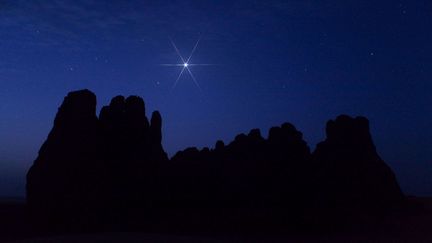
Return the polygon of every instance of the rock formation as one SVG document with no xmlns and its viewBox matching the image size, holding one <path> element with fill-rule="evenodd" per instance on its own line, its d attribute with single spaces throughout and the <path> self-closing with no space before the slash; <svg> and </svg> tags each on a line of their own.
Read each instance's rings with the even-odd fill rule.
<svg viewBox="0 0 432 243">
<path fill-rule="evenodd" d="M 143 100 L 139 97 L 131 96 L 126 99 L 121 96 L 114 97 L 109 105 L 102 108 L 99 119 L 96 116 L 96 96 L 87 89 L 69 93 L 65 98 L 56 116 L 53 128 L 46 141 L 41 148 L 38 156 L 27 175 L 27 199 L 30 212 L 35 219 L 50 225 L 77 226 L 84 228 L 99 224 L 103 221 L 111 220 L 110 224 L 123 219 L 117 215 L 128 214 L 128 210 L 139 208 L 149 200 L 149 186 L 150 178 L 155 174 L 158 165 L 166 161 L 167 157 L 161 146 L 161 128 L 162 122 L 159 113 L 154 112 L 151 126 L 145 115 L 145 108 Z"/>
<path fill-rule="evenodd" d="M 100 188 L 105 180 L 105 171 L 103 162 L 100 157 L 101 137 L 99 122 L 95 114 L 96 108 L 96 96 L 88 90 L 84 90 L 68 93 L 56 116 L 53 127 L 46 141 L 42 146 L 36 159 L 27 176 L 27 200 L 30 210 L 38 220 L 51 223 L 80 224 L 94 216 L 94 210 L 102 197 Z M 86 215 L 85 219 L 79 215 Z"/>
<path fill-rule="evenodd" d="M 203 216 L 207 219 L 208 227 L 229 222 L 233 225 L 249 225 L 255 221 L 259 226 L 275 224 L 292 224 L 343 215 L 355 218 L 353 212 L 375 215 L 388 209 L 402 200 L 403 196 L 392 171 L 381 159 L 377 153 L 370 134 L 368 120 L 360 117 L 339 116 L 336 120 L 327 122 L 327 137 L 312 154 L 301 133 L 291 124 L 287 123 L 271 128 L 266 139 L 257 128 L 246 134 L 240 134 L 228 145 L 219 140 L 213 149 L 190 148 L 179 152 L 169 161 L 162 147 L 162 118 L 158 111 L 153 112 L 150 121 L 146 118 L 144 101 L 138 96 L 125 97 L 121 96 L 114 97 L 109 105 L 102 108 L 98 119 L 96 115 L 96 96 L 87 90 L 68 93 L 55 118 L 54 126 L 27 176 L 27 197 L 29 209 L 35 222 L 67 228 L 81 227 L 86 228 L 122 225 L 128 229 L 156 220 L 163 224 L 175 222 L 175 227 L 188 225 L 203 226 Z"/>
<path fill-rule="evenodd" d="M 340 212 L 349 209 L 362 213 L 366 210 L 372 210 L 381 211 L 401 201 L 403 196 L 394 174 L 377 153 L 370 134 L 368 120 L 363 117 L 352 118 L 345 115 L 341 115 L 334 120 L 330 120 L 327 124 L 326 129 L 327 139 L 319 144 L 313 154 L 313 165 L 316 171 L 316 190 L 319 200 L 320 207 L 330 208 Z"/>
</svg>

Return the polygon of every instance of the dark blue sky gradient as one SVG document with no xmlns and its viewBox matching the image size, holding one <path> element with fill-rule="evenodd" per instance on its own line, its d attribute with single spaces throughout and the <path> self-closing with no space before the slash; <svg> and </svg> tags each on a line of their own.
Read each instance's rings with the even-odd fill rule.
<svg viewBox="0 0 432 243">
<path fill-rule="evenodd" d="M 0 0 L 0 196 L 23 196 L 26 172 L 51 128 L 57 109 L 68 91 L 87 88 L 98 95 L 98 109 L 116 95 L 140 95 L 146 100 L 147 114 L 156 109 L 161 111 L 164 123 L 164 146 L 170 155 L 189 146 L 212 146 L 218 138 L 229 142 L 239 133 L 258 127 L 266 135 L 270 127 L 289 121 L 302 131 L 311 148 L 325 137 L 324 129 L 326 121 L 342 113 L 367 116 L 371 122 L 372 133 L 379 153 L 394 170 L 404 191 L 409 194 L 432 195 L 432 97 L 432 1 L 354 1 L 350 0 L 330 1 L 285 0 L 277 1 L 158 1 L 22 0 Z M 198 90 L 189 75 L 183 75 L 175 89 L 170 90 L 182 67 L 163 67 L 158 64 L 181 62 L 170 43 L 171 37 L 186 57 L 201 34 L 202 39 L 190 63 L 210 63 L 218 65 L 190 67 L 203 91 Z"/>
</svg>

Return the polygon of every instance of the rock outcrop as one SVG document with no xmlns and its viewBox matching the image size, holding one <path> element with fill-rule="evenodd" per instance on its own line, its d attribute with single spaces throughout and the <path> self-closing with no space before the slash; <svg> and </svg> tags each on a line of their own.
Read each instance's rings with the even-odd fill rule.
<svg viewBox="0 0 432 243">
<path fill-rule="evenodd" d="M 291 124 L 287 123 L 271 128 L 266 139 L 257 128 L 246 134 L 240 134 L 228 145 L 219 140 L 213 149 L 191 148 L 178 152 L 170 161 L 162 148 L 162 118 L 158 111 L 153 112 L 150 121 L 146 117 L 144 100 L 136 96 L 125 97 L 121 96 L 114 97 L 109 105 L 102 108 L 99 117 L 96 117 L 96 96 L 87 90 L 68 93 L 55 118 L 54 126 L 27 176 L 27 197 L 29 209 L 36 223 L 65 228 L 124 227 L 128 229 L 158 222 L 163 225 L 172 223 L 177 227 L 188 225 L 213 227 L 229 222 L 233 225 L 254 225 L 260 227 L 276 224 L 296 224 L 320 221 L 319 219 L 350 217 L 354 219 L 359 215 L 377 215 L 402 201 L 403 195 L 393 173 L 377 153 L 370 134 L 368 120 L 361 117 L 353 118 L 344 115 L 326 124 L 327 137 L 312 154 L 301 133 Z M 207 220 L 207 224 L 202 221 L 204 216 Z"/>
<path fill-rule="evenodd" d="M 214 190 L 222 194 L 217 196 L 211 201 L 230 200 L 228 206 L 244 207 L 246 204 L 259 207 L 276 207 L 274 206 L 284 207 L 296 200 L 287 196 L 295 192 L 305 189 L 301 177 L 305 172 L 310 156 L 309 149 L 301 134 L 290 124 L 286 123 L 279 127 L 273 127 L 270 131 L 268 139 L 263 138 L 258 128 L 251 130 L 248 135 L 242 134 L 236 136 L 234 141 L 225 146 L 222 141 L 217 141 L 215 149 L 211 150 L 205 148 L 200 151 L 195 148 L 190 148 L 175 155 L 172 160 L 177 167 L 173 171 L 184 171 L 192 176 L 205 179 L 198 180 L 183 188 L 200 187 L 205 184 L 204 188 L 212 188 L 213 181 L 219 181 L 220 188 Z M 202 192 L 196 190 L 192 195 L 200 196 Z M 177 193 L 181 195 L 189 195 L 192 193 Z"/>
<path fill-rule="evenodd" d="M 151 126 L 146 118 L 144 101 L 140 97 L 131 96 L 126 99 L 121 96 L 114 97 L 109 105 L 102 108 L 99 119 L 96 115 L 96 96 L 88 90 L 84 90 L 69 93 L 65 98 L 56 116 L 53 128 L 46 141 L 40 149 L 38 157 L 29 171 L 27 177 L 27 199 L 30 211 L 34 218 L 50 225 L 77 226 L 82 228 L 91 227 L 102 222 L 110 224 L 116 224 L 124 219 L 122 215 L 127 215 L 130 210 L 136 210 L 149 201 L 150 183 L 160 164 L 167 161 L 167 156 L 161 145 L 161 133 L 162 121 L 159 113 L 154 112 Z"/>
<path fill-rule="evenodd" d="M 324 211 L 330 214 L 338 214 L 342 215 L 347 213 L 366 214 L 371 213 L 371 211 L 382 212 L 401 202 L 403 198 L 403 195 L 393 172 L 380 157 L 376 151 L 369 129 L 369 121 L 363 117 L 352 118 L 345 115 L 341 115 L 334 120 L 330 120 L 327 124 L 326 129 L 327 136 L 326 140 L 318 144 L 312 156 L 313 160 L 313 165 L 316 175 L 316 195 L 318 207 L 320 211 Z"/>
<path fill-rule="evenodd" d="M 27 176 L 27 200 L 29 208 L 35 219 L 48 223 L 63 224 L 84 224 L 93 217 L 97 217 L 94 209 L 98 207 L 103 196 L 101 188 L 106 178 L 104 164 L 101 158 L 101 132 L 98 119 L 95 114 L 96 108 L 96 96 L 88 90 L 83 90 L 69 93 L 65 98 L 56 116 L 53 127 L 46 141 L 42 146 L 36 159 Z M 87 218 L 82 218 L 83 214 Z"/>
</svg>

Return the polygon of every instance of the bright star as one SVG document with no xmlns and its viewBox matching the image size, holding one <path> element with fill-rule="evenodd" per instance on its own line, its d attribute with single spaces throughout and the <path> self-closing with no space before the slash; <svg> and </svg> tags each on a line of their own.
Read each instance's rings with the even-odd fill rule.
<svg viewBox="0 0 432 243">
<path fill-rule="evenodd" d="M 160 64 L 163 66 L 181 66 L 182 68 L 179 74 L 172 87 L 173 90 L 176 86 L 180 78 L 185 71 L 187 71 L 198 89 L 202 92 L 202 90 L 199 84 L 192 73 L 190 69 L 191 66 L 209 66 L 213 64 L 193 64 L 189 63 L 193 55 L 194 54 L 201 39 L 201 37 L 200 37 L 195 44 L 188 58 L 186 60 L 180 53 L 180 52 L 174 42 L 171 39 L 171 43 L 173 47 L 180 59 L 182 63 L 178 64 Z"/>
</svg>

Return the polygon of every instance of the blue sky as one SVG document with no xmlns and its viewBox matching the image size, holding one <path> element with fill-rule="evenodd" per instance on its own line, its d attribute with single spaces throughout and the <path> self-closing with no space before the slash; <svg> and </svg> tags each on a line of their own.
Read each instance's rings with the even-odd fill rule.
<svg viewBox="0 0 432 243">
<path fill-rule="evenodd" d="M 212 146 L 218 138 L 228 142 L 237 134 L 256 127 L 266 134 L 269 128 L 287 121 L 296 125 L 312 148 L 325 137 L 324 128 L 326 121 L 340 114 L 361 115 L 370 118 L 372 133 L 379 153 L 394 170 L 404 191 L 411 194 L 432 195 L 431 117 L 432 31 L 432 1 L 224 1 L 108 1 L 58 0 L 46 1 L 2 0 L 0 7 L 0 196 L 20 196 L 24 194 L 24 176 L 51 128 L 55 114 L 65 95 L 72 90 L 88 88 L 98 95 L 98 109 L 116 95 L 139 95 L 145 99 L 148 114 L 154 110 L 160 110 L 164 123 L 164 147 L 171 154 L 189 146 Z M 190 68 L 203 91 L 198 89 L 189 75 L 182 75 L 176 87 L 171 89 L 182 67 L 163 67 L 161 63 L 180 63 L 179 58 L 169 40 L 174 41 L 182 55 L 188 56 L 199 37 L 200 42 L 190 62 L 216 64 L 212 66 L 196 66 Z"/>
</svg>

